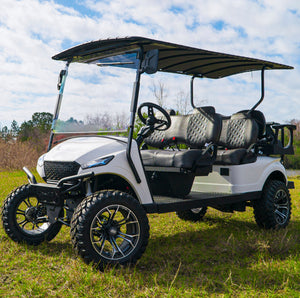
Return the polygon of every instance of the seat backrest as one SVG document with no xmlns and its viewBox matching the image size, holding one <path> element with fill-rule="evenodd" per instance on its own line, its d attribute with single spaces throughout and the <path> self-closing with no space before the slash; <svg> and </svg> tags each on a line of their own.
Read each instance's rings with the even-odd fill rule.
<svg viewBox="0 0 300 298">
<path fill-rule="evenodd" d="M 154 147 L 161 148 L 177 144 L 184 144 L 192 148 L 199 148 L 203 147 L 207 143 L 216 143 L 218 140 L 220 135 L 222 122 L 220 115 L 213 113 L 208 113 L 200 108 L 194 110 L 192 114 L 186 115 L 177 115 L 171 116 L 171 125 L 169 129 L 165 131 L 155 131 L 147 138 L 143 141 L 148 145 Z"/>
<path fill-rule="evenodd" d="M 258 125 L 251 115 L 247 115 L 247 113 L 241 112 L 234 114 L 230 117 L 223 116 L 222 123 L 222 129 L 219 141 L 217 144 L 224 147 L 229 149 L 244 148 L 249 148 L 252 144 L 256 143 L 258 139 L 259 129 Z"/>
<path fill-rule="evenodd" d="M 250 112 L 248 111 L 250 110 L 244 110 L 237 113 L 249 113 L 250 117 L 254 119 L 256 122 L 258 126 L 258 139 L 262 139 L 265 135 L 266 129 L 266 122 L 264 114 L 260 111 L 258 110 L 254 110 Z"/>
</svg>

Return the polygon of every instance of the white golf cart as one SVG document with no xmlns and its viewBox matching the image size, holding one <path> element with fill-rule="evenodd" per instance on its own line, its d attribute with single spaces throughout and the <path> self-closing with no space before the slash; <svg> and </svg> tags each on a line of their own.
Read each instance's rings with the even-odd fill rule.
<svg viewBox="0 0 300 298">
<path fill-rule="evenodd" d="M 3 226 L 9 237 L 16 241 L 36 245 L 54 238 L 63 224 L 71 227 L 71 237 L 74 248 L 86 263 L 92 262 L 101 269 L 108 264 L 134 264 L 145 251 L 149 236 L 147 213 L 176 212 L 181 219 L 195 221 L 202 220 L 208 206 L 227 212 L 245 211 L 247 205 L 253 207 L 256 222 L 261 228 L 272 229 L 284 228 L 288 225 L 291 213 L 291 201 L 288 189 L 294 187 L 293 183 L 288 181 L 282 161 L 285 154 L 293 154 L 293 125 L 283 125 L 276 123 L 266 123 L 264 115 L 256 109 L 264 97 L 264 71 L 271 69 L 292 69 L 292 67 L 272 62 L 220 53 L 139 37 L 122 38 L 94 41 L 74 47 L 56 55 L 52 59 L 66 61 L 66 68 L 59 73 L 59 93 L 47 152 L 38 159 L 37 170 L 46 183 L 37 183 L 33 174 L 24 167 L 29 183 L 14 190 L 5 200 L 2 213 Z M 128 137 L 100 135 L 98 130 L 94 135 L 69 137 L 52 148 L 69 64 L 76 63 L 136 68 L 136 73 L 131 104 L 131 115 Z M 251 109 L 241 111 L 229 116 L 219 115 L 212 106 L 195 107 L 193 96 L 193 83 L 195 78 L 207 78 L 216 79 L 249 71 L 261 71 L 261 98 Z M 153 74 L 159 71 L 191 76 L 191 103 L 193 110 L 189 115 L 177 115 L 173 112 L 169 113 L 159 106 L 149 102 L 138 105 L 140 78 L 143 73 Z M 135 140 L 133 136 L 136 113 L 144 124 Z M 284 146 L 287 136 L 290 141 Z"/>
</svg>

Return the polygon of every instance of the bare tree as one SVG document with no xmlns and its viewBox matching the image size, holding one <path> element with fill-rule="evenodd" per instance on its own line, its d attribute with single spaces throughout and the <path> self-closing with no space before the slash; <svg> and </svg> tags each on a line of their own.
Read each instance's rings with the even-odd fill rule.
<svg viewBox="0 0 300 298">
<path fill-rule="evenodd" d="M 298 139 L 300 138 L 300 120 L 296 119 L 292 119 L 290 122 L 291 124 L 296 125 L 296 129 L 294 133 L 294 134 L 297 140 Z"/>
<path fill-rule="evenodd" d="M 158 103 L 158 105 L 164 108 L 165 108 L 165 101 L 167 97 L 166 88 L 164 84 L 160 81 L 158 81 L 158 84 L 154 83 L 153 83 L 152 87 L 152 91 Z"/>
<path fill-rule="evenodd" d="M 177 95 L 176 106 L 177 109 L 179 114 L 185 115 L 187 114 L 189 95 L 183 91 L 179 91 Z"/>
<path fill-rule="evenodd" d="M 90 115 L 86 115 L 84 123 L 89 126 L 94 127 L 100 128 L 105 130 L 109 130 L 112 129 L 113 125 L 113 120 L 110 115 L 106 112 L 102 114 Z"/>
<path fill-rule="evenodd" d="M 128 118 L 124 112 L 118 113 L 113 116 L 106 112 L 102 113 L 100 113 L 92 115 L 86 115 L 85 117 L 84 124 L 90 127 L 90 129 L 96 128 L 94 129 L 112 130 L 117 129 L 119 130 L 126 129 L 128 125 Z"/>
<path fill-rule="evenodd" d="M 115 123 L 116 129 L 120 130 L 125 129 L 128 127 L 128 118 L 125 112 L 120 113 L 116 114 L 115 119 Z"/>
</svg>

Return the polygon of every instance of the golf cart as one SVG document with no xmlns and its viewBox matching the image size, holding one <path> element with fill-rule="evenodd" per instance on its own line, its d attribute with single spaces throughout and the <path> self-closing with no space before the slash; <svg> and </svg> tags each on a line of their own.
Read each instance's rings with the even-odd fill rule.
<svg viewBox="0 0 300 298">
<path fill-rule="evenodd" d="M 70 226 L 72 243 L 75 250 L 87 263 L 93 262 L 100 269 L 109 264 L 133 264 L 140 258 L 147 246 L 149 235 L 148 213 L 158 213 L 175 212 L 183 220 L 200 221 L 205 214 L 207 206 L 226 212 L 245 211 L 247 205 L 253 207 L 256 222 L 261 228 L 272 229 L 285 228 L 289 223 L 291 212 L 291 201 L 288 189 L 295 186 L 288 180 L 282 160 L 285 154 L 293 154 L 293 125 L 266 122 L 263 113 L 256 109 L 264 97 L 264 71 L 272 69 L 292 69 L 292 67 L 262 60 L 220 53 L 139 37 L 128 37 L 95 41 L 79 45 L 55 55 L 52 59 L 66 61 L 66 68 L 60 72 L 58 85 L 59 93 L 47 152 L 38 159 L 37 170 L 46 183 L 38 183 L 32 173 L 24 167 L 29 183 L 18 188 L 10 193 L 4 203 L 2 214 L 3 225 L 6 232 L 14 241 L 37 245 L 44 241 L 50 241 L 56 236 L 63 224 Z M 105 66 L 114 66 L 137 69 L 131 101 L 131 114 L 128 136 L 104 135 L 98 130 L 94 135 L 72 136 L 53 146 L 53 138 L 58 133 L 56 129 L 69 65 L 76 62 Z M 229 116 L 218 114 L 212 106 L 199 107 L 194 104 L 194 78 L 208 78 L 215 79 L 250 71 L 261 71 L 261 98 L 251 109 L 239 111 Z M 179 115 L 147 101 L 138 106 L 140 80 L 142 73 L 153 74 L 159 71 L 191 76 L 190 86 L 192 113 L 185 115 Z M 144 125 L 133 139 L 136 113 Z"/>
</svg>

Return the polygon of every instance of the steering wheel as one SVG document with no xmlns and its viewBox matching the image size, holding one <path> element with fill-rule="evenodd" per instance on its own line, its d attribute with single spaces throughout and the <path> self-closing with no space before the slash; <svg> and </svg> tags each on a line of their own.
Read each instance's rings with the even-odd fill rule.
<svg viewBox="0 0 300 298">
<path fill-rule="evenodd" d="M 169 114 L 168 113 L 168 112 L 158 105 L 154 104 L 150 102 L 145 102 L 139 106 L 137 113 L 138 113 L 138 116 L 142 122 L 148 126 L 150 126 L 153 130 L 157 130 L 162 131 L 166 130 L 170 127 L 171 123 L 171 119 Z M 164 118 L 156 118 L 155 115 L 154 110 L 157 110 L 163 114 Z M 148 108 L 147 113 L 147 117 L 146 119 L 143 115 L 142 110 L 143 106 Z"/>
</svg>

